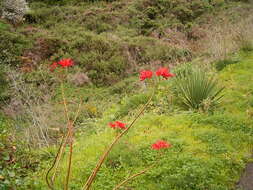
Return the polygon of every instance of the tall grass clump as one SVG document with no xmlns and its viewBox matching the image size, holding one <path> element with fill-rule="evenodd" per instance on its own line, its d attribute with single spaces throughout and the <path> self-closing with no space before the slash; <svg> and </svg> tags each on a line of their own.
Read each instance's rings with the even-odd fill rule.
<svg viewBox="0 0 253 190">
<path fill-rule="evenodd" d="M 224 88 L 218 86 L 218 81 L 213 76 L 209 76 L 203 69 L 196 68 L 191 66 L 187 64 L 177 71 L 177 76 L 175 79 L 175 92 L 178 97 L 180 101 L 184 106 L 190 109 L 202 111 L 207 111 L 213 108 L 218 104 L 220 99 L 223 97 L 222 92 Z"/>
</svg>

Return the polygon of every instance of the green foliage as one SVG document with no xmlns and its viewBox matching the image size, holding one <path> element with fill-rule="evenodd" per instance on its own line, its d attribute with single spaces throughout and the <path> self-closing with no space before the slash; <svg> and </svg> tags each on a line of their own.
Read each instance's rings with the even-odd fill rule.
<svg viewBox="0 0 253 190">
<path fill-rule="evenodd" d="M 247 133 L 242 133 L 238 131 L 232 131 L 219 129 L 220 122 L 211 125 L 207 122 L 195 123 L 197 117 L 201 118 L 208 117 L 203 114 L 195 116 L 195 120 L 187 120 L 191 118 L 182 115 L 169 117 L 165 115 L 160 116 L 149 113 L 140 120 L 127 137 L 122 139 L 121 143 L 117 144 L 101 169 L 93 186 L 94 189 L 111 189 L 127 176 L 138 172 L 150 165 L 157 159 L 157 152 L 150 149 L 150 146 L 157 138 L 166 140 L 174 145 L 170 150 L 164 152 L 163 156 L 159 158 L 159 163 L 147 173 L 137 178 L 126 185 L 126 188 L 141 189 L 139 190 L 152 189 L 194 190 L 209 189 L 219 189 L 224 190 L 231 189 L 238 178 L 244 166 L 245 162 L 250 154 L 247 149 L 252 142 L 252 137 Z M 113 139 L 116 134 L 110 128 L 101 133 L 79 139 L 73 159 L 73 163 L 78 164 L 80 167 L 74 167 L 72 171 L 73 178 L 72 179 L 73 189 L 79 189 L 93 168 L 97 158 L 103 151 L 106 145 Z M 62 174 L 57 182 L 57 188 L 61 188 L 61 180 L 65 178 Z M 66 171 L 67 166 L 64 165 L 61 171 Z M 46 187 L 42 182 L 40 188 Z M 40 187 L 37 184 L 36 188 Z"/>
<path fill-rule="evenodd" d="M 5 71 L 4 68 L 6 68 L 2 65 L 0 65 L 0 104 L 3 100 L 4 102 L 8 97 L 8 91 L 7 93 L 8 88 L 8 84 Z"/>
<path fill-rule="evenodd" d="M 0 23 L 0 42 L 1 40 L 0 49 L 0 53 L 1 51 L 0 58 L 0 64 L 5 64 L 16 65 L 20 63 L 19 55 L 20 56 L 21 56 L 24 49 L 30 46 L 28 42 L 23 35 L 19 34 L 15 32 L 11 32 L 10 26 L 1 22 Z"/>
<path fill-rule="evenodd" d="M 251 41 L 243 41 L 241 45 L 241 50 L 245 52 L 248 52 L 253 51 L 253 42 Z"/>
<path fill-rule="evenodd" d="M 123 117 L 130 113 L 137 108 L 142 105 L 146 103 L 149 97 L 148 95 L 141 93 L 143 94 L 137 94 L 130 97 L 126 97 L 123 101 L 121 107 L 120 105 L 119 110 L 116 114 L 116 118 Z"/>
<path fill-rule="evenodd" d="M 115 93 L 118 94 L 131 94 L 132 92 L 132 91 L 136 90 L 137 87 L 138 89 L 138 84 L 136 82 L 136 78 L 134 77 L 132 78 L 128 78 L 119 82 L 114 85 L 109 89 L 110 93 L 115 94 Z"/>
<path fill-rule="evenodd" d="M 190 75 L 192 75 L 194 71 L 193 66 L 191 63 L 186 63 L 184 64 L 183 64 L 175 68 L 173 72 L 177 75 L 175 76 L 179 78 L 182 79 L 180 78 L 185 78 Z"/>
<path fill-rule="evenodd" d="M 133 5 L 133 7 L 130 7 L 131 21 L 130 22 L 141 31 L 142 34 L 149 34 L 153 31 L 159 28 L 166 28 L 172 25 L 179 25 L 183 28 L 187 28 L 187 23 L 190 23 L 206 12 L 213 8 L 215 6 L 218 4 L 214 4 L 208 1 L 196 0 L 198 1 L 175 0 L 171 1 L 171 0 L 156 1 L 156 2 L 149 0 L 142 0 L 140 1 L 136 1 Z M 166 19 L 170 19 L 170 22 L 165 21 L 165 17 L 167 17 Z"/>
<path fill-rule="evenodd" d="M 0 157 L 1 157 L 0 162 L 0 190 L 15 189 L 21 187 L 21 189 L 27 189 L 26 183 L 24 180 L 28 173 L 33 171 L 37 167 L 38 161 L 36 155 L 32 152 L 24 148 L 23 143 L 19 141 L 17 142 L 14 134 L 14 130 L 12 128 L 10 121 L 1 114 L 0 115 Z"/>
<path fill-rule="evenodd" d="M 176 77 L 175 78 L 175 91 L 182 103 L 184 105 L 188 108 L 198 110 L 207 111 L 211 109 L 219 103 L 219 101 L 222 97 L 221 93 L 223 90 L 223 88 L 218 87 L 218 80 L 213 77 L 208 76 L 208 75 L 205 70 L 195 68 L 191 68 L 193 69 L 178 72 L 181 73 Z M 184 74 L 187 73 L 186 75 Z"/>
<path fill-rule="evenodd" d="M 227 66 L 232 64 L 236 64 L 238 61 L 239 60 L 234 60 L 230 58 L 228 58 L 226 59 L 220 60 L 215 63 L 215 68 L 216 66 L 217 71 L 221 71 L 222 70 Z"/>
<path fill-rule="evenodd" d="M 250 121 L 244 121 L 243 118 L 233 116 L 229 114 L 222 114 L 218 113 L 220 114 L 215 114 L 211 116 L 206 117 L 202 115 L 194 118 L 198 123 L 203 124 L 212 125 L 224 131 L 236 132 L 240 132 L 251 135 L 252 134 L 253 134 L 252 128 L 251 128 L 253 123 Z"/>
<path fill-rule="evenodd" d="M 1 21 L 0 22 L 0 30 L 6 30 L 10 28 L 11 27 L 7 24 Z"/>
<path fill-rule="evenodd" d="M 142 170 L 154 162 L 157 158 L 157 152 L 151 149 L 150 145 L 158 139 L 162 139 L 168 141 L 174 146 L 165 152 L 154 167 L 150 171 L 127 184 L 124 188 L 143 190 L 149 189 L 195 190 L 212 189 L 219 190 L 226 190 L 233 189 L 240 176 L 247 161 L 249 161 L 251 156 L 253 124 L 245 110 L 249 108 L 253 86 L 250 82 L 252 77 L 252 56 L 248 58 L 241 57 L 241 62 L 228 66 L 218 73 L 221 82 L 232 87 L 224 90 L 228 101 L 223 101 L 219 110 L 215 110 L 212 114 L 188 112 L 180 110 L 173 110 L 168 114 L 157 114 L 155 110 L 161 100 L 169 85 L 168 81 L 164 80 L 156 93 L 156 98 L 152 106 L 147 109 L 142 117 L 121 141 L 114 148 L 100 170 L 92 187 L 94 189 L 111 190 L 114 186 L 127 177 Z M 108 98 L 108 108 L 104 109 L 102 117 L 90 123 L 84 133 L 78 135 L 76 139 L 73 158 L 73 167 L 71 175 L 71 189 L 80 189 L 94 167 L 105 148 L 116 136 L 117 132 L 107 126 L 110 121 L 123 109 L 122 116 L 126 123 L 132 120 L 130 111 L 135 112 L 139 109 L 137 105 L 142 105 L 147 99 L 148 95 L 141 94 L 139 89 L 134 93 L 125 94 L 123 86 L 134 79 L 130 79 L 116 84 L 115 88 L 99 89 L 80 88 L 82 97 L 93 95 L 90 101 L 97 102 L 98 106 Z M 49 164 L 45 161 L 40 171 L 33 175 L 40 176 L 30 187 L 34 189 L 47 189 L 43 175 Z M 175 70 L 178 78 L 185 78 L 195 72 L 191 64 L 187 64 Z M 61 189 L 67 168 L 65 156 L 61 166 L 61 171 L 56 181 L 56 189 Z M 66 97 L 71 97 L 76 89 L 70 86 L 66 93 Z M 94 131 L 87 134 L 88 129 Z M 245 94 L 249 99 L 242 98 Z M 119 99 L 123 100 L 117 104 Z M 233 101 L 232 109 L 230 108 Z"/>
<path fill-rule="evenodd" d="M 122 79 L 136 72 L 140 67 L 156 61 L 166 64 L 191 59 L 192 54 L 190 50 L 179 47 L 173 47 L 163 39 L 159 40 L 164 34 L 168 28 L 177 28 L 180 32 L 184 32 L 202 15 L 215 7 L 220 6 L 228 1 L 218 0 L 207 1 L 165 0 L 154 1 L 148 0 L 141 0 L 130 2 L 120 1 L 110 4 L 98 0 L 90 1 L 75 0 L 51 1 L 31 0 L 30 5 L 34 10 L 26 16 L 26 23 L 23 28 L 16 32 L 10 32 L 10 26 L 0 22 L 0 32 L 1 42 L 5 43 L 2 48 L 7 49 L 8 54 L 3 63 L 19 64 L 18 58 L 27 47 L 27 38 L 21 32 L 28 36 L 32 42 L 42 38 L 43 42 L 34 45 L 33 50 L 43 53 L 42 61 L 44 72 L 38 70 L 25 74 L 25 82 L 31 84 L 35 98 L 41 98 L 43 93 L 50 91 L 55 82 L 47 70 L 48 64 L 65 57 L 74 58 L 75 66 L 70 72 L 86 72 L 95 85 L 111 85 L 107 89 L 93 86 L 78 88 L 66 82 L 66 94 L 71 119 L 80 96 L 85 100 L 76 125 L 77 132 L 75 141 L 73 161 L 73 169 L 71 175 L 71 189 L 80 189 L 96 163 L 98 158 L 105 148 L 116 135 L 115 131 L 107 127 L 109 121 L 123 117 L 124 121 L 129 122 L 131 118 L 148 99 L 148 95 L 141 92 L 142 88 L 137 82 L 138 78 Z M 195 113 L 190 117 L 181 110 L 174 110 L 168 102 L 171 98 L 166 84 L 157 91 L 155 100 L 145 112 L 144 116 L 115 148 L 106 161 L 98 175 L 93 188 L 99 190 L 110 190 L 127 176 L 140 171 L 154 162 L 157 153 L 150 149 L 150 144 L 159 139 L 168 140 L 173 144 L 173 148 L 166 152 L 155 167 L 149 172 L 126 185 L 128 189 L 147 190 L 145 189 L 198 190 L 206 189 L 225 190 L 232 189 L 237 180 L 250 154 L 250 148 L 252 144 L 252 137 L 251 122 L 244 122 L 250 119 L 243 114 L 249 110 L 252 103 L 252 90 L 249 86 L 252 72 L 245 74 L 246 70 L 252 70 L 251 66 L 242 65 L 242 70 L 225 63 L 226 67 L 221 63 L 223 71 L 219 73 L 223 81 L 229 81 L 226 86 L 231 86 L 231 91 L 224 91 L 229 97 L 227 101 L 222 104 L 222 108 L 225 113 L 216 113 L 212 115 L 200 114 Z M 49 149 L 42 153 L 40 169 L 35 174 L 33 169 L 36 165 L 37 157 L 25 151 L 19 152 L 15 165 L 10 165 L 8 159 L 11 148 L 0 152 L 6 160 L 0 163 L 6 169 L 0 170 L 0 174 L 10 181 L 2 187 L 7 189 L 14 188 L 21 183 L 22 189 L 47 189 L 44 178 L 44 172 L 49 166 L 49 161 L 56 150 Z M 176 70 L 177 78 L 184 83 L 174 87 L 190 86 L 194 83 L 192 95 L 196 98 L 191 99 L 198 108 L 187 102 L 186 105 L 195 109 L 209 110 L 221 96 L 215 80 L 207 75 L 195 70 L 189 65 L 185 65 Z M 64 121 L 61 101 L 58 88 L 56 97 L 52 100 L 56 107 L 51 114 L 52 118 L 60 117 L 60 123 Z M 65 178 L 66 165 L 64 157 L 56 189 L 61 189 L 62 182 Z M 11 147 L 15 142 L 8 142 L 10 131 L 4 133 L 4 143 Z M 138 34 L 148 35 L 153 31 L 159 35 L 155 37 L 142 36 Z M 23 168 L 29 168 L 30 176 L 24 180 L 27 171 Z M 230 81 L 242 81 L 239 86 Z M 25 150 L 20 144 L 19 150 Z M 168 39 L 177 38 L 172 35 Z M 234 113 L 227 114 L 228 110 Z M 25 183 L 31 184 L 28 188 Z M 32 25 L 30 29 L 26 24 Z M 40 51 L 46 49 L 50 51 Z"/>
</svg>

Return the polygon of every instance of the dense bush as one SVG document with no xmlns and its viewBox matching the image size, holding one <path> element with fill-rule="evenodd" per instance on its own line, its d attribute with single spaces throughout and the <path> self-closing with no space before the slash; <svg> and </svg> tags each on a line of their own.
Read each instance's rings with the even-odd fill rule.
<svg viewBox="0 0 253 190">
<path fill-rule="evenodd" d="M 169 27 L 173 25 L 178 26 L 185 28 L 187 27 L 187 23 L 191 23 L 197 18 L 218 4 L 212 2 L 199 0 L 195 1 L 179 0 L 174 0 L 172 1 L 170 0 L 159 1 L 143 0 L 135 2 L 133 7 L 130 8 L 131 20 L 132 24 L 139 28 L 140 32 L 143 34 L 148 34 L 154 30 L 160 28 L 164 28 Z M 170 18 L 170 23 L 164 19 L 165 17 Z"/>
</svg>

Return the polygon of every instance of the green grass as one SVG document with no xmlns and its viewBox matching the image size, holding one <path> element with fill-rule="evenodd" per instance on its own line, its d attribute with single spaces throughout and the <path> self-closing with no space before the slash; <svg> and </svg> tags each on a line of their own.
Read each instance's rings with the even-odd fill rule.
<svg viewBox="0 0 253 190">
<path fill-rule="evenodd" d="M 171 142 L 173 147 L 164 153 L 158 164 L 146 174 L 140 177 L 128 184 L 123 189 L 131 188 L 141 190 L 149 189 L 152 190 L 201 190 L 205 189 L 212 190 L 232 190 L 237 182 L 246 163 L 250 159 L 253 140 L 253 123 L 249 114 L 252 113 L 253 87 L 252 83 L 253 59 L 253 54 L 248 55 L 241 55 L 240 60 L 237 64 L 229 65 L 218 74 L 221 82 L 226 86 L 224 99 L 220 107 L 213 114 L 179 112 L 175 111 L 171 113 L 159 114 L 155 112 L 155 105 L 160 102 L 154 102 L 154 107 L 147 112 L 113 150 L 102 167 L 97 177 L 92 189 L 103 190 L 111 189 L 126 177 L 143 169 L 155 161 L 157 154 L 154 150 L 151 150 L 150 145 L 158 139 L 162 139 Z M 79 134 L 74 144 L 73 168 L 71 175 L 71 189 L 79 189 L 85 181 L 105 148 L 112 140 L 116 133 L 106 125 L 113 117 L 117 113 L 119 104 L 116 104 L 105 111 L 102 118 L 97 121 L 93 128 L 93 132 L 85 135 L 85 130 Z M 45 189 L 46 185 L 44 179 L 46 163 L 45 161 L 44 169 L 37 173 L 35 189 Z M 62 163 L 61 171 L 58 177 L 57 183 L 57 189 L 61 189 L 61 186 L 65 178 L 66 166 L 66 157 Z M 123 121 L 129 123 L 131 119 L 128 114 L 123 117 Z M 123 103 L 120 109 L 128 105 Z M 158 92 L 162 92 L 165 88 L 161 88 Z M 127 99 L 131 106 L 131 99 Z M 129 98 L 135 99 L 135 95 Z"/>
</svg>

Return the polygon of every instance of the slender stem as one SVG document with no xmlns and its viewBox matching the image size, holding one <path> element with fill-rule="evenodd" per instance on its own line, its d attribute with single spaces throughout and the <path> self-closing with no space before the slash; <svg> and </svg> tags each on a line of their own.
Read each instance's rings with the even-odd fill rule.
<svg viewBox="0 0 253 190">
<path fill-rule="evenodd" d="M 67 118 L 67 124 L 69 122 L 69 118 L 67 104 L 65 96 L 63 83 L 61 83 L 61 91 L 64 105 L 65 114 L 66 120 Z"/>
<path fill-rule="evenodd" d="M 155 163 L 154 163 L 148 167 L 141 171 L 129 177 L 117 185 L 113 190 L 117 190 L 118 189 L 131 180 L 145 173 L 150 169 L 154 167 L 159 160 L 160 160 L 159 157 L 158 157 Z M 162 154 L 158 155 L 161 156 L 162 156 Z"/>
<path fill-rule="evenodd" d="M 67 141 L 69 137 L 69 131 L 65 137 L 64 142 L 64 144 L 59 147 L 61 148 L 60 151 L 59 156 L 55 165 L 55 169 L 51 179 L 51 183 L 54 184 L 55 177 L 58 170 L 59 165 L 63 152 L 64 148 L 66 147 Z"/>
<path fill-rule="evenodd" d="M 113 190 L 117 190 L 118 189 L 131 180 L 145 173 L 150 169 L 153 167 L 154 167 L 155 164 L 152 165 L 138 173 L 135 174 L 129 177 L 117 185 Z"/>
<path fill-rule="evenodd" d="M 68 130 L 66 137 L 65 135 L 64 143 L 62 142 L 60 146 L 60 150 L 59 148 L 60 152 L 58 157 L 55 158 L 59 158 L 56 161 L 55 165 L 55 169 L 51 179 L 51 184 L 54 185 L 54 183 L 57 171 L 58 171 L 59 164 L 63 153 L 65 151 L 63 151 L 66 146 L 67 143 L 70 135 L 70 131 Z M 80 102 L 74 118 L 73 125 L 74 126 L 75 121 L 76 121 L 81 109 L 82 104 L 83 104 L 82 100 L 80 100 Z M 67 107 L 65 103 L 64 102 L 65 108 L 65 112 L 67 113 L 66 111 L 68 110 L 66 109 Z M 64 94 L 63 92 L 63 96 L 64 98 Z M 64 136 L 63 137 L 64 139 Z"/>
<path fill-rule="evenodd" d="M 104 161 L 113 147 L 119 140 L 124 134 L 126 134 L 135 123 L 137 120 L 145 110 L 147 106 L 148 106 L 152 99 L 154 95 L 155 89 L 156 89 L 155 87 L 150 97 L 147 102 L 142 108 L 140 111 L 136 116 L 132 122 L 123 132 L 119 134 L 109 146 L 99 160 L 91 175 L 89 177 L 86 183 L 83 187 L 82 189 L 85 190 L 89 190 L 97 174 L 97 173 L 102 165 Z"/>
<path fill-rule="evenodd" d="M 70 122 L 69 125 L 69 132 L 70 136 L 69 134 L 70 144 L 70 150 L 68 162 L 68 167 L 66 179 L 65 188 L 63 189 L 68 190 L 69 179 L 70 177 L 71 167 L 72 161 L 73 145 L 73 122 Z"/>
<path fill-rule="evenodd" d="M 55 175 L 58 168 L 60 159 L 61 159 L 63 150 L 66 145 L 67 140 L 69 135 L 68 136 L 69 132 L 66 133 L 68 134 L 63 135 L 59 148 L 55 157 L 52 165 L 49 169 L 46 174 L 46 180 L 48 187 L 52 190 L 54 190 L 54 186 L 53 188 L 54 183 Z M 65 113 L 65 117 L 67 121 L 68 124 L 69 122 L 69 118 L 67 104 L 64 91 L 63 83 L 61 83 L 61 90 L 64 106 Z M 49 175 L 52 170 L 55 166 L 56 164 L 56 169 L 51 179 L 51 184 L 49 180 Z"/>
<path fill-rule="evenodd" d="M 49 169 L 48 170 L 46 174 L 46 181 L 48 186 L 51 190 L 55 189 L 53 188 L 53 184 L 51 180 L 52 185 L 51 183 L 50 185 L 49 178 L 49 174 L 54 167 L 58 158 L 58 157 L 60 153 L 60 151 L 62 147 L 64 140 L 64 135 L 63 135 L 60 146 L 54 159 L 53 163 Z"/>
</svg>

